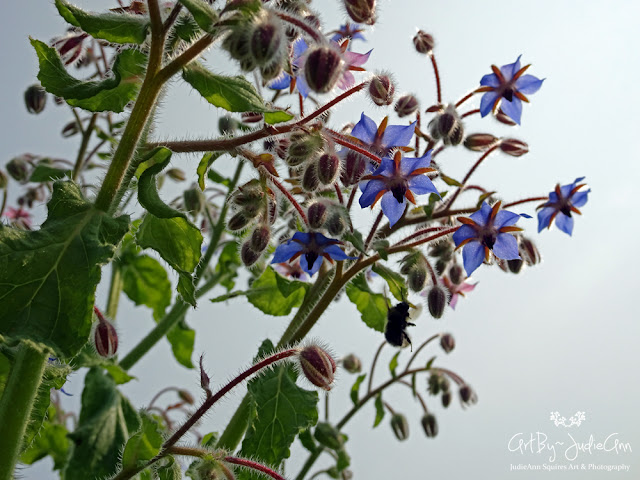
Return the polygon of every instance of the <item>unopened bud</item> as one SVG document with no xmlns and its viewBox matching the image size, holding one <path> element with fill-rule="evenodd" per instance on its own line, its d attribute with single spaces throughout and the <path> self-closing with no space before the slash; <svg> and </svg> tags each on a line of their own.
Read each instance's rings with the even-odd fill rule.
<svg viewBox="0 0 640 480">
<path fill-rule="evenodd" d="M 186 176 L 184 172 L 180 169 L 176 168 L 172 168 L 166 171 L 166 175 L 173 180 L 177 182 L 185 181 L 186 180 Z"/>
<path fill-rule="evenodd" d="M 417 52 L 423 54 L 430 54 L 434 47 L 435 43 L 433 37 L 429 34 L 421 30 L 419 30 L 413 39 L 414 45 Z"/>
<path fill-rule="evenodd" d="M 507 260 L 507 262 L 508 270 L 512 273 L 517 274 L 521 271 L 524 264 L 523 260 L 521 259 L 514 259 L 510 260 Z"/>
<path fill-rule="evenodd" d="M 437 436 L 438 432 L 438 426 L 436 418 L 433 414 L 425 413 L 421 420 L 422 427 L 427 437 L 430 438 Z"/>
<path fill-rule="evenodd" d="M 435 318 L 441 318 L 444 312 L 445 307 L 447 303 L 447 295 L 444 289 L 438 285 L 434 285 L 429 291 L 427 295 L 427 303 L 430 314 Z"/>
<path fill-rule="evenodd" d="M 450 267 L 449 272 L 449 278 L 453 284 L 458 285 L 463 281 L 463 273 L 464 273 L 463 269 L 460 265 L 456 264 L 455 264 Z"/>
<path fill-rule="evenodd" d="M 219 118 L 218 123 L 218 128 L 221 134 L 232 133 L 238 128 L 238 121 L 232 117 L 228 115 L 224 115 Z"/>
<path fill-rule="evenodd" d="M 430 395 L 438 395 L 441 391 L 441 381 L 442 375 L 438 373 L 432 373 L 429 377 L 427 382 L 428 386 L 428 391 Z"/>
<path fill-rule="evenodd" d="M 394 413 L 391 418 L 390 424 L 393 431 L 397 439 L 401 441 L 407 440 L 409 436 L 409 430 L 408 423 L 406 417 L 402 414 L 398 413 Z"/>
<path fill-rule="evenodd" d="M 347 152 L 344 163 L 345 167 L 341 174 L 341 181 L 347 187 L 358 183 L 364 174 L 366 168 L 367 162 L 366 158 L 362 155 L 354 152 L 350 150 Z"/>
<path fill-rule="evenodd" d="M 233 231 L 240 231 L 247 227 L 253 218 L 247 215 L 242 210 L 231 217 L 227 222 L 227 226 L 228 230 Z"/>
<path fill-rule="evenodd" d="M 277 58 L 282 57 L 285 40 L 285 35 L 282 21 L 274 14 L 269 14 L 264 16 L 264 20 L 256 25 L 251 36 L 250 45 L 250 51 L 253 58 L 258 66 L 265 66 L 274 62 Z"/>
<path fill-rule="evenodd" d="M 315 92 L 320 93 L 327 93 L 333 88 L 343 72 L 344 62 L 338 49 L 332 47 L 327 45 L 321 45 L 312 50 L 307 56 L 305 63 L 305 79 L 310 89 Z"/>
<path fill-rule="evenodd" d="M 490 134 L 479 133 L 467 136 L 464 142 L 464 146 L 468 149 L 474 151 L 484 151 L 488 149 L 495 144 L 498 139 L 494 136 Z"/>
<path fill-rule="evenodd" d="M 6 165 L 6 169 L 9 175 L 15 180 L 21 183 L 26 183 L 30 176 L 32 165 L 28 160 L 26 155 L 16 157 L 9 161 Z"/>
<path fill-rule="evenodd" d="M 314 434 L 315 439 L 322 445 L 332 450 L 338 450 L 344 445 L 344 436 L 332 425 L 326 422 L 319 422 L 316 427 Z"/>
<path fill-rule="evenodd" d="M 8 178 L 6 174 L 1 170 L 0 171 L 0 190 L 6 188 L 8 183 Z"/>
<path fill-rule="evenodd" d="M 381 106 L 390 105 L 393 101 L 395 91 L 395 87 L 391 79 L 388 75 L 376 75 L 369 83 L 368 91 L 371 99 L 376 105 Z"/>
<path fill-rule="evenodd" d="M 344 5 L 347 12 L 350 17 L 354 22 L 362 24 L 373 25 L 376 20 L 376 0 L 344 0 Z"/>
<path fill-rule="evenodd" d="M 464 135 L 463 127 L 454 105 L 451 104 L 446 107 L 445 111 L 437 115 L 429 124 L 430 132 L 431 136 L 435 139 L 442 139 L 445 145 L 457 145 L 462 142 Z"/>
<path fill-rule="evenodd" d="M 73 136 L 79 132 L 78 123 L 78 122 L 74 120 L 65 125 L 61 132 L 61 136 L 64 138 L 68 138 L 72 136 Z"/>
<path fill-rule="evenodd" d="M 353 374 L 361 372 L 362 367 L 361 360 L 355 354 L 350 354 L 343 358 L 343 365 L 346 371 Z"/>
<path fill-rule="evenodd" d="M 282 59 L 276 59 L 271 63 L 260 67 L 260 72 L 264 82 L 267 82 L 274 79 L 279 76 L 282 71 Z"/>
<path fill-rule="evenodd" d="M 260 112 L 243 112 L 241 115 L 242 122 L 245 123 L 255 123 L 260 122 L 262 121 L 264 117 L 262 113 Z"/>
<path fill-rule="evenodd" d="M 317 163 L 317 170 L 318 180 L 324 185 L 329 185 L 335 182 L 337 176 L 340 170 L 340 159 L 336 154 L 330 153 L 326 153 L 321 155 Z"/>
<path fill-rule="evenodd" d="M 210 387 L 210 379 L 208 375 L 204 369 L 203 362 L 203 355 L 201 355 L 199 360 L 200 374 L 200 383 L 201 387 L 207 395 L 208 399 L 212 394 Z"/>
<path fill-rule="evenodd" d="M 469 385 L 464 384 L 460 387 L 459 391 L 460 399 L 464 405 L 469 405 L 477 403 L 477 395 Z"/>
<path fill-rule="evenodd" d="M 308 207 L 307 215 L 308 217 L 310 227 L 314 229 L 318 229 L 322 227 L 327 219 L 328 213 L 327 206 L 323 203 L 319 202 L 315 202 Z"/>
<path fill-rule="evenodd" d="M 529 152 L 528 144 L 520 140 L 514 139 L 503 139 L 500 143 L 500 148 L 503 152 L 507 154 L 515 157 L 519 157 Z"/>
<path fill-rule="evenodd" d="M 195 185 L 188 189 L 183 192 L 183 198 L 186 210 L 195 216 L 199 214 L 203 210 L 206 200 L 203 193 L 200 188 Z"/>
<path fill-rule="evenodd" d="M 440 341 L 441 348 L 446 352 L 444 353 L 450 353 L 455 347 L 455 340 L 452 334 L 446 333 L 441 336 Z"/>
<path fill-rule="evenodd" d="M 195 399 L 189 391 L 183 389 L 179 389 L 177 393 L 178 393 L 178 397 L 184 402 L 190 405 L 192 405 L 195 403 Z"/>
<path fill-rule="evenodd" d="M 99 318 L 93 333 L 93 343 L 96 351 L 101 357 L 110 358 L 117 352 L 118 344 L 118 336 L 115 327 L 101 315 L 96 308 L 95 311 L 97 317 Z"/>
<path fill-rule="evenodd" d="M 336 369 L 336 364 L 334 360 L 328 352 L 316 345 L 309 345 L 301 350 L 299 354 L 299 360 L 301 369 L 305 376 L 312 384 L 325 390 L 330 390 L 333 382 Z"/>
<path fill-rule="evenodd" d="M 426 266 L 421 265 L 417 265 L 410 270 L 407 277 L 408 285 L 411 290 L 415 292 L 419 292 L 423 289 L 426 282 L 427 276 L 427 271 Z"/>
<path fill-rule="evenodd" d="M 231 32 L 225 39 L 222 44 L 223 48 L 228 51 L 232 58 L 241 61 L 250 55 L 250 38 L 251 28 L 247 25 L 243 24 L 237 28 L 231 31 Z"/>
<path fill-rule="evenodd" d="M 275 146 L 275 152 L 279 158 L 284 159 L 282 160 L 286 159 L 289 146 L 291 142 L 288 138 L 283 138 L 278 140 Z"/>
<path fill-rule="evenodd" d="M 306 168 L 303 175 L 301 184 L 303 189 L 308 192 L 312 192 L 316 190 L 319 186 L 319 181 L 318 177 L 315 163 L 310 163 Z"/>
<path fill-rule="evenodd" d="M 271 232 L 269 228 L 264 225 L 259 225 L 253 232 L 250 239 L 250 248 L 254 251 L 260 253 L 264 251 L 267 247 L 269 243 L 270 239 Z"/>
<path fill-rule="evenodd" d="M 304 132 L 297 132 L 291 136 L 291 142 L 288 147 L 286 161 L 288 165 L 293 167 L 301 164 L 313 157 L 323 146 L 324 142 L 319 133 L 313 133 L 309 134 Z"/>
<path fill-rule="evenodd" d="M 502 123 L 510 126 L 514 126 L 518 124 L 514 121 L 500 109 L 496 115 L 495 118 Z"/>
<path fill-rule="evenodd" d="M 47 94 L 43 87 L 38 84 L 34 84 L 27 88 L 24 94 L 24 98 L 26 107 L 28 112 L 33 114 L 37 114 L 43 111 L 46 104 Z"/>
<path fill-rule="evenodd" d="M 344 231 L 347 225 L 347 224 L 343 216 L 340 212 L 336 212 L 330 215 L 326 223 L 326 227 L 330 234 L 335 237 L 340 236 Z"/>
<path fill-rule="evenodd" d="M 399 117 L 402 117 L 410 115 L 417 111 L 419 103 L 416 97 L 412 95 L 404 95 L 395 104 L 394 108 L 397 113 Z"/>
<path fill-rule="evenodd" d="M 246 266 L 250 266 L 257 262 L 261 255 L 261 252 L 254 251 L 251 247 L 251 240 L 250 240 L 242 244 L 240 252 L 240 256 L 242 261 Z"/>
<path fill-rule="evenodd" d="M 444 408 L 448 408 L 451 403 L 452 399 L 452 395 L 450 391 L 448 391 L 443 393 L 441 397 L 442 404 Z"/>
<path fill-rule="evenodd" d="M 535 265 L 541 261 L 541 257 L 539 252 L 534 242 L 528 238 L 522 236 L 519 243 L 519 249 L 520 255 L 529 266 Z"/>
</svg>

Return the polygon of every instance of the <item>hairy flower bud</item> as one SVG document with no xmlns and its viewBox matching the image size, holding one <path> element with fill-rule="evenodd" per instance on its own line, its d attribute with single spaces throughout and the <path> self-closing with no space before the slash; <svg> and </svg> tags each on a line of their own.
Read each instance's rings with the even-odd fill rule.
<svg viewBox="0 0 640 480">
<path fill-rule="evenodd" d="M 244 211 L 240 211 L 233 215 L 227 222 L 227 226 L 228 230 L 233 231 L 240 231 L 247 227 L 253 218 L 254 217 L 248 216 Z"/>
<path fill-rule="evenodd" d="M 60 135 L 64 138 L 68 138 L 72 136 L 73 136 L 79 132 L 78 123 L 75 119 L 65 125 L 62 130 Z"/>
<path fill-rule="evenodd" d="M 219 117 L 218 124 L 218 129 L 221 134 L 233 133 L 238 128 L 239 122 L 235 119 L 229 115 L 224 115 Z"/>
<path fill-rule="evenodd" d="M 14 158 L 6 164 L 6 169 L 9 175 L 15 180 L 21 183 L 26 183 L 30 176 L 32 168 L 32 163 L 28 160 L 32 157 L 26 155 L 22 155 Z"/>
<path fill-rule="evenodd" d="M 410 115 L 417 111 L 419 104 L 418 99 L 413 95 L 403 95 L 395 104 L 394 108 L 397 113 L 399 117 L 402 117 Z"/>
<path fill-rule="evenodd" d="M 450 391 L 446 391 L 445 393 L 444 391 L 441 397 L 441 401 L 444 408 L 448 408 L 451 403 L 452 399 L 452 395 Z"/>
<path fill-rule="evenodd" d="M 183 192 L 183 198 L 186 211 L 190 213 L 194 216 L 196 216 L 203 210 L 206 200 L 203 193 L 197 185 L 193 185 L 192 187 L 188 189 Z"/>
<path fill-rule="evenodd" d="M 270 228 L 264 225 L 260 225 L 253 231 L 251 236 L 249 245 L 252 250 L 259 253 L 263 252 L 267 247 L 269 243 L 271 237 L 271 233 Z"/>
<path fill-rule="evenodd" d="M 251 239 L 242 244 L 240 252 L 240 256 L 242 261 L 246 266 L 250 266 L 257 262 L 261 255 L 261 252 L 254 251 L 251 247 Z"/>
<path fill-rule="evenodd" d="M 344 5 L 347 13 L 354 22 L 362 24 L 373 25 L 376 20 L 376 0 L 344 0 Z"/>
<path fill-rule="evenodd" d="M 328 231 L 332 236 L 336 237 L 341 235 L 344 231 L 347 225 L 347 223 L 342 213 L 337 211 L 330 215 L 325 225 Z"/>
<path fill-rule="evenodd" d="M 414 46 L 417 52 L 423 54 L 430 54 L 434 47 L 435 43 L 433 37 L 429 34 L 421 30 L 419 30 L 413 39 Z"/>
<path fill-rule="evenodd" d="M 328 211 L 327 207 L 324 203 L 320 202 L 316 202 L 311 204 L 308 208 L 307 213 L 308 218 L 310 227 L 314 229 L 318 229 L 322 227 L 326 220 L 328 215 Z"/>
<path fill-rule="evenodd" d="M 427 383 L 428 387 L 428 391 L 430 395 L 438 395 L 441 391 L 441 379 L 444 377 L 439 373 L 432 373 L 429 377 Z"/>
<path fill-rule="evenodd" d="M 326 422 L 318 422 L 314 432 L 315 439 L 322 445 L 332 450 L 338 450 L 344 445 L 344 436 L 332 425 Z"/>
<path fill-rule="evenodd" d="M 460 398 L 464 406 L 465 405 L 469 405 L 477 403 L 477 396 L 473 389 L 469 385 L 465 384 L 460 387 L 459 392 Z"/>
<path fill-rule="evenodd" d="M 529 266 L 535 265 L 541 261 L 541 257 L 539 252 L 534 242 L 526 237 L 521 237 L 519 243 L 519 251 L 520 255 Z"/>
<path fill-rule="evenodd" d="M 498 138 L 490 134 L 480 133 L 467 136 L 464 142 L 464 146 L 468 149 L 474 151 L 485 151 L 491 147 L 497 142 Z"/>
<path fill-rule="evenodd" d="M 435 285 L 428 291 L 427 298 L 427 303 L 430 314 L 435 318 L 441 318 L 444 312 L 445 307 L 447 303 L 447 294 L 445 290 L 439 285 Z"/>
<path fill-rule="evenodd" d="M 282 63 L 283 59 L 276 59 L 271 63 L 260 67 L 260 72 L 264 82 L 267 82 L 274 79 L 279 76 L 283 69 Z"/>
<path fill-rule="evenodd" d="M 507 154 L 515 157 L 519 157 L 529 152 L 528 144 L 520 140 L 514 139 L 503 139 L 500 143 L 500 148 L 503 152 Z"/>
<path fill-rule="evenodd" d="M 315 163 L 310 163 L 304 171 L 301 184 L 303 189 L 308 192 L 312 192 L 316 190 L 319 186 L 319 182 Z"/>
<path fill-rule="evenodd" d="M 521 271 L 524 264 L 524 261 L 521 259 L 514 259 L 510 260 L 506 260 L 508 269 L 511 273 L 517 274 Z"/>
<path fill-rule="evenodd" d="M 324 185 L 329 185 L 334 183 L 340 170 L 340 159 L 335 153 L 326 153 L 321 155 L 317 163 L 317 172 L 318 180 Z"/>
<path fill-rule="evenodd" d="M 408 423 L 406 417 L 402 414 L 398 413 L 394 413 L 391 418 L 390 424 L 394 434 L 398 440 L 403 441 L 408 439 L 409 435 L 409 428 Z"/>
<path fill-rule="evenodd" d="M 442 139 L 445 145 L 457 145 L 462 142 L 464 135 L 464 130 L 459 116 L 453 104 L 449 104 L 444 111 L 436 116 L 429 124 L 430 134 L 435 139 Z"/>
<path fill-rule="evenodd" d="M 328 391 L 333 383 L 336 369 L 336 363 L 330 354 L 325 350 L 316 345 L 310 345 L 301 349 L 298 356 L 301 369 L 306 378 L 314 385 Z"/>
<path fill-rule="evenodd" d="M 272 13 L 264 16 L 262 20 L 256 24 L 250 38 L 250 52 L 257 65 L 261 67 L 271 64 L 282 59 L 284 54 L 285 40 L 284 28 L 282 22 L 276 15 Z"/>
<path fill-rule="evenodd" d="M 275 152 L 278 157 L 284 160 L 286 159 L 289 146 L 290 146 L 291 141 L 287 138 L 282 138 L 277 141 L 277 142 L 275 146 Z"/>
<path fill-rule="evenodd" d="M 288 165 L 293 167 L 300 165 L 311 158 L 323 147 L 324 141 L 318 132 L 308 133 L 299 131 L 293 134 L 290 139 L 290 143 L 288 147 L 286 161 Z"/>
<path fill-rule="evenodd" d="M 455 264 L 450 267 L 449 272 L 449 278 L 453 284 L 458 285 L 463 281 L 463 273 L 464 273 L 463 269 L 460 265 L 456 264 Z"/>
<path fill-rule="evenodd" d="M 420 292 L 424 288 L 427 278 L 427 269 L 426 265 L 420 263 L 410 269 L 407 278 L 408 285 L 411 290 L 415 292 Z"/>
<path fill-rule="evenodd" d="M 94 311 L 98 319 L 98 321 L 94 328 L 92 337 L 93 339 L 93 344 L 97 353 L 101 356 L 106 358 L 110 358 L 117 352 L 118 344 L 118 336 L 115 327 L 108 321 L 104 317 L 95 307 Z"/>
<path fill-rule="evenodd" d="M 24 94 L 24 99 L 26 107 L 28 112 L 34 114 L 38 114 L 44 110 L 46 104 L 47 94 L 43 87 L 38 84 L 35 84 L 28 87 Z"/>
<path fill-rule="evenodd" d="M 328 45 L 320 45 L 311 50 L 306 56 L 305 65 L 305 79 L 310 89 L 315 92 L 320 93 L 327 93 L 333 88 L 343 72 L 344 64 L 340 51 L 338 49 Z"/>
<path fill-rule="evenodd" d="M 436 418 L 433 414 L 425 413 L 421 420 L 422 427 L 427 437 L 430 438 L 437 436 L 438 432 L 438 426 Z"/>
<path fill-rule="evenodd" d="M 370 98 L 376 105 L 381 106 L 390 105 L 393 101 L 395 91 L 395 87 L 391 79 L 388 75 L 376 75 L 369 83 L 368 90 Z"/>
<path fill-rule="evenodd" d="M 172 168 L 166 171 L 166 175 L 173 180 L 177 182 L 181 182 L 186 180 L 186 176 L 184 172 L 180 169 L 176 168 Z"/>
<path fill-rule="evenodd" d="M 362 364 L 360 358 L 353 354 L 350 354 L 343 358 L 343 366 L 347 372 L 354 374 L 360 372 L 362 368 Z"/>
<path fill-rule="evenodd" d="M 343 184 L 347 187 L 358 183 L 364 174 L 368 160 L 362 155 L 349 150 L 346 155 L 344 163 L 344 169 L 343 169 L 340 177 Z"/>
<path fill-rule="evenodd" d="M 205 391 L 208 399 L 212 394 L 210 387 L 210 378 L 206 372 L 203 365 L 203 355 L 201 355 L 199 360 L 200 376 L 200 384 L 201 388 Z"/>
<path fill-rule="evenodd" d="M 450 353 L 455 347 L 455 340 L 452 334 L 446 333 L 447 334 L 443 334 L 440 338 L 440 343 L 441 347 L 445 352 L 446 353 Z"/>
<path fill-rule="evenodd" d="M 188 391 L 183 389 L 179 389 L 177 393 L 180 399 L 184 402 L 190 405 L 191 405 L 195 404 L 195 400 L 192 394 Z"/>
<path fill-rule="evenodd" d="M 514 121 L 500 109 L 499 110 L 495 117 L 497 120 L 506 125 L 513 126 L 517 125 L 518 124 Z"/>
</svg>

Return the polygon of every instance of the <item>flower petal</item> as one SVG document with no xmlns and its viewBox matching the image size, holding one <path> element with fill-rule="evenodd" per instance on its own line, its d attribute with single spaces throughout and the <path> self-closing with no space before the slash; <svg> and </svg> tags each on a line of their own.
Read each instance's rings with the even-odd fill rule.
<svg viewBox="0 0 640 480">
<path fill-rule="evenodd" d="M 540 79 L 534 76 L 529 74 L 525 74 L 518 79 L 515 83 L 515 88 L 519 91 L 524 94 L 532 94 L 537 92 L 541 87 L 545 79 Z"/>
<path fill-rule="evenodd" d="M 281 72 L 280 75 L 273 80 L 267 85 L 269 89 L 279 90 L 289 88 L 291 81 L 292 77 L 285 72 Z"/>
<path fill-rule="evenodd" d="M 454 241 L 456 246 L 460 245 L 463 241 L 477 236 L 477 232 L 472 226 L 468 225 L 463 225 L 453 234 L 452 238 Z"/>
<path fill-rule="evenodd" d="M 383 181 L 379 180 L 371 180 L 365 183 L 361 183 L 360 186 L 363 192 L 359 199 L 360 208 L 364 208 L 372 205 L 380 191 L 386 190 L 386 186 Z"/>
<path fill-rule="evenodd" d="M 352 72 L 348 71 L 345 71 L 342 75 L 338 81 L 337 86 L 342 90 L 346 90 L 353 86 L 355 83 L 355 78 Z"/>
<path fill-rule="evenodd" d="M 415 132 L 416 121 L 407 126 L 395 125 L 388 126 L 385 131 L 382 138 L 382 146 L 388 149 L 392 147 L 403 146 L 407 146 L 410 142 Z"/>
<path fill-rule="evenodd" d="M 439 193 L 434 185 L 430 179 L 425 175 L 418 175 L 409 177 L 408 186 L 409 188 L 414 194 L 421 195 L 428 193 L 436 193 L 439 197 Z"/>
<path fill-rule="evenodd" d="M 485 86 L 497 87 L 500 85 L 500 81 L 496 75 L 492 73 L 493 74 L 488 74 L 483 76 L 480 81 L 480 85 Z"/>
<path fill-rule="evenodd" d="M 309 266 L 305 255 L 300 256 L 300 265 L 303 270 L 309 273 L 312 277 L 320 268 L 324 259 L 325 258 L 320 255 L 317 257 L 313 265 Z"/>
<path fill-rule="evenodd" d="M 482 118 L 489 114 L 492 110 L 493 106 L 498 98 L 498 94 L 494 91 L 488 92 L 483 95 L 481 99 L 480 107 L 480 111 Z"/>
<path fill-rule="evenodd" d="M 299 243 L 292 240 L 290 240 L 285 243 L 278 246 L 276 249 L 273 259 L 271 263 L 280 263 L 285 262 L 289 260 L 297 253 L 303 250 L 303 245 Z"/>
<path fill-rule="evenodd" d="M 538 219 L 538 234 L 545 228 L 549 227 L 550 222 L 552 216 L 556 210 L 555 208 L 551 207 L 545 207 L 539 211 L 537 215 Z"/>
<path fill-rule="evenodd" d="M 463 256 L 463 264 L 468 276 L 469 276 L 483 263 L 485 256 L 484 249 L 484 245 L 477 241 L 471 241 L 464 246 L 462 254 Z"/>
<path fill-rule="evenodd" d="M 522 55 L 519 55 L 515 63 L 505 65 L 500 68 L 501 71 L 504 76 L 506 81 L 512 80 L 513 76 L 521 69 L 520 59 Z"/>
<path fill-rule="evenodd" d="M 500 210 L 497 214 L 494 222 L 494 226 L 498 229 L 503 227 L 512 225 L 516 223 L 520 217 L 520 215 L 514 213 L 506 210 Z"/>
<path fill-rule="evenodd" d="M 570 236 L 572 235 L 572 231 L 574 226 L 574 221 L 573 217 L 568 216 L 561 212 L 556 216 L 556 224 L 559 229 L 564 232 Z"/>
<path fill-rule="evenodd" d="M 485 226 L 491 214 L 492 209 L 487 202 L 483 202 L 481 209 L 471 214 L 469 218 L 479 225 L 481 226 Z"/>
<path fill-rule="evenodd" d="M 388 191 L 382 196 L 381 203 L 382 210 L 385 215 L 388 219 L 391 227 L 401 218 L 405 210 L 407 202 L 404 197 L 401 203 L 396 200 L 396 199 L 390 191 Z"/>
<path fill-rule="evenodd" d="M 340 261 L 341 260 L 352 259 L 356 259 L 357 257 L 348 256 L 338 245 L 330 245 L 324 249 L 324 252 L 328 254 L 332 259 Z"/>
<path fill-rule="evenodd" d="M 522 106 L 522 101 L 518 98 L 514 96 L 511 102 L 503 98 L 501 102 L 500 107 L 505 114 L 518 124 L 522 123 L 521 122 Z"/>
<path fill-rule="evenodd" d="M 362 113 L 360 121 L 355 125 L 351 133 L 351 135 L 366 143 L 371 143 L 374 141 L 377 131 L 377 126 L 373 120 Z"/>
<path fill-rule="evenodd" d="M 588 198 L 588 194 L 589 194 L 591 190 L 589 189 L 590 190 L 577 192 L 571 197 L 571 202 L 574 207 L 580 207 L 587 203 Z"/>
<path fill-rule="evenodd" d="M 409 157 L 405 157 L 402 159 L 400 171 L 405 175 L 410 175 L 414 171 L 420 168 L 426 168 L 430 166 L 431 160 L 431 154 L 432 150 L 429 150 L 426 154 L 421 157 L 415 158 Z"/>
<path fill-rule="evenodd" d="M 450 307 L 455 310 L 455 306 L 456 306 L 459 295 L 458 293 L 453 293 L 451 296 L 449 303 Z"/>
<path fill-rule="evenodd" d="M 308 46 L 304 38 L 300 37 L 299 39 L 294 42 L 293 49 L 293 56 L 294 60 L 300 58 L 308 48 Z"/>
<path fill-rule="evenodd" d="M 348 66 L 360 66 L 367 62 L 367 61 L 372 51 L 372 50 L 364 54 L 357 53 L 349 51 L 345 52 L 343 56 Z"/>
<path fill-rule="evenodd" d="M 516 238 L 512 235 L 508 233 L 499 233 L 493 246 L 492 250 L 496 257 L 506 260 L 520 259 L 518 250 L 518 246 Z"/>
</svg>

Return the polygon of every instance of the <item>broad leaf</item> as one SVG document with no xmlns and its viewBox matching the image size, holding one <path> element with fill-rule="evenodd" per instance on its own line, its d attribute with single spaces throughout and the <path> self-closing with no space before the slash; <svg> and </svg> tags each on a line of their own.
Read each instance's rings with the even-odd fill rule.
<svg viewBox="0 0 640 480">
<path fill-rule="evenodd" d="M 127 442 L 122 455 L 122 469 L 125 470 L 140 468 L 149 460 L 158 454 L 163 443 L 163 438 L 159 424 L 150 414 L 141 414 L 142 424 L 140 430 L 132 436 Z"/>
<path fill-rule="evenodd" d="M 208 33 L 212 33 L 214 25 L 215 25 L 218 19 L 218 14 L 209 4 L 209 3 L 203 0 L 179 0 L 182 5 L 189 11 L 200 28 Z"/>
<path fill-rule="evenodd" d="M 198 183 L 203 192 L 205 188 L 205 176 L 208 170 L 215 160 L 216 160 L 227 152 L 206 152 L 203 156 L 199 163 L 198 168 L 197 166 Z"/>
<path fill-rule="evenodd" d="M 142 248 L 151 248 L 158 252 L 165 261 L 179 274 L 178 291 L 185 301 L 195 306 L 195 286 L 191 274 L 195 269 L 200 260 L 203 237 L 198 228 L 184 218 L 181 217 L 166 219 L 147 214 L 142 222 L 136 235 L 136 241 Z"/>
<path fill-rule="evenodd" d="M 351 388 L 350 395 L 350 397 L 354 405 L 357 405 L 359 401 L 359 389 L 366 376 L 366 374 L 362 374 L 360 375 L 359 375 Z"/>
<path fill-rule="evenodd" d="M 347 296 L 356 307 L 361 314 L 362 319 L 366 325 L 378 331 L 383 332 L 386 325 L 388 309 L 387 302 L 384 295 L 373 293 L 367 284 L 364 276 L 360 274 L 351 282 L 347 285 L 346 290 Z"/>
<path fill-rule="evenodd" d="M 343 236 L 344 239 L 350 242 L 353 246 L 357 250 L 362 253 L 364 253 L 364 243 L 362 235 L 359 231 L 355 230 L 351 233 L 348 233 Z"/>
<path fill-rule="evenodd" d="M 317 392 L 306 391 L 296 385 L 296 373 L 291 365 L 280 365 L 260 375 L 249 382 L 248 389 L 252 404 L 256 408 L 256 413 L 243 441 L 241 455 L 245 457 L 255 458 L 269 465 L 277 466 L 286 458 L 290 456 L 290 446 L 298 433 L 316 424 L 318 417 L 317 409 L 318 397 Z"/>
<path fill-rule="evenodd" d="M 35 182 L 35 183 L 52 181 L 64 178 L 66 176 L 70 176 L 72 170 L 54 167 L 46 162 L 41 161 L 35 168 L 32 173 L 29 179 L 29 182 Z"/>
<path fill-rule="evenodd" d="M 55 0 L 55 4 L 61 16 L 72 25 L 80 28 L 95 38 L 99 39 L 103 39 L 113 43 L 129 43 L 140 44 L 145 41 L 150 24 L 148 16 L 143 15 L 118 14 L 113 12 L 101 13 L 86 12 L 64 0 Z"/>
<path fill-rule="evenodd" d="M 282 278 L 269 266 L 262 275 L 254 281 L 247 295 L 248 301 L 257 308 L 268 315 L 281 316 L 288 315 L 292 309 L 301 305 L 308 286 L 305 282 L 293 281 Z"/>
<path fill-rule="evenodd" d="M 272 111 L 263 113 L 265 123 L 270 124 L 275 124 L 285 122 L 291 120 L 295 116 L 287 111 L 281 110 L 276 110 Z"/>
<path fill-rule="evenodd" d="M 78 186 L 71 182 L 55 182 L 52 197 L 48 204 L 48 218 L 37 231 L 25 231 L 0 225 L 0 334 L 13 338 L 25 338 L 48 345 L 61 360 L 73 357 L 87 341 L 91 328 L 95 290 L 101 275 L 100 267 L 112 258 L 116 247 L 128 229 L 129 219 L 126 215 L 115 219 L 96 209 L 84 198 Z"/>
<path fill-rule="evenodd" d="M 141 205 L 151 214 L 158 218 L 167 219 L 179 217 L 187 219 L 186 214 L 166 204 L 159 196 L 156 177 L 169 163 L 171 158 L 172 152 L 168 149 L 164 147 L 157 147 L 144 157 L 136 172 L 138 179 L 138 199 Z"/>
<path fill-rule="evenodd" d="M 30 465 L 47 456 L 51 456 L 54 462 L 54 470 L 61 470 L 66 462 L 70 442 L 67 437 L 68 432 L 64 425 L 58 423 L 54 423 L 55 411 L 55 407 L 49 407 L 47 417 L 42 427 L 28 449 L 21 454 L 20 462 L 25 464 Z"/>
<path fill-rule="evenodd" d="M 389 287 L 391 294 L 400 302 L 406 301 L 408 293 L 405 280 L 403 276 L 380 264 L 377 263 L 373 265 L 372 270 L 385 280 Z"/>
<path fill-rule="evenodd" d="M 174 356 L 179 363 L 187 368 L 193 368 L 192 360 L 191 360 L 194 348 L 195 340 L 195 331 L 189 327 L 183 319 L 171 328 L 167 334 L 167 340 L 170 342 Z"/>
<path fill-rule="evenodd" d="M 220 275 L 220 284 L 229 292 L 234 288 L 238 270 L 242 265 L 242 263 L 238 253 L 238 249 L 235 240 L 226 244 L 219 255 L 215 269 L 216 274 Z"/>
<path fill-rule="evenodd" d="M 166 456 L 156 463 L 153 467 L 158 480 L 182 480 L 182 471 L 179 462 L 172 456 Z"/>
<path fill-rule="evenodd" d="M 36 51 L 39 61 L 39 69 L 38 78 L 43 86 L 49 93 L 64 98 L 70 105 L 94 112 L 109 111 L 117 113 L 122 112 L 127 104 L 135 99 L 139 90 L 145 70 L 147 61 L 145 54 L 135 49 L 128 49 L 121 52 L 115 60 L 112 75 L 101 81 L 81 81 L 68 74 L 56 50 L 40 41 L 31 38 L 31 43 Z"/>
<path fill-rule="evenodd" d="M 117 469 L 122 449 L 130 436 L 140 428 L 140 419 L 137 412 L 127 399 L 120 394 L 113 379 L 96 368 L 91 368 L 85 378 L 85 385 L 82 395 L 82 404 L 77 429 L 69 436 L 72 441 L 70 457 L 63 475 L 63 480 L 83 480 L 108 477 L 114 474 Z"/>
<path fill-rule="evenodd" d="M 136 256 L 125 256 L 118 264 L 117 268 L 120 268 L 123 281 L 123 290 L 132 301 L 137 305 L 145 305 L 153 310 L 153 315 L 156 320 L 160 319 L 164 315 L 166 308 L 171 304 L 171 285 L 166 271 L 158 261 L 151 257 L 146 255 L 140 255 Z"/>
</svg>

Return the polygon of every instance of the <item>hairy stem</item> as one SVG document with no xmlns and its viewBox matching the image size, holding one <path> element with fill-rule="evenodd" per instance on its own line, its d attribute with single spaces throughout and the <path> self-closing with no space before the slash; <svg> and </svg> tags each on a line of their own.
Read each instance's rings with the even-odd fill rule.
<svg viewBox="0 0 640 480">
<path fill-rule="evenodd" d="M 98 114 L 94 113 L 92 116 L 86 129 L 82 131 L 82 136 L 81 143 L 76 160 L 72 173 L 72 180 L 76 180 L 84 164 L 84 160 L 89 141 L 93 132 L 94 127 L 97 120 Z"/>
<path fill-rule="evenodd" d="M 116 318 L 120 295 L 123 288 L 122 270 L 118 262 L 113 262 L 111 274 L 110 287 L 105 312 L 106 315 L 113 320 Z"/>
</svg>

